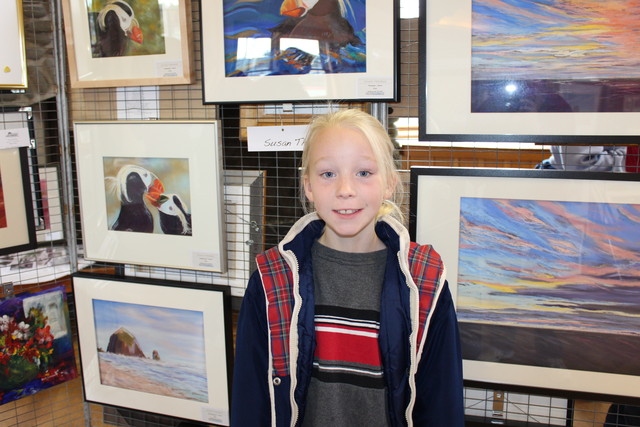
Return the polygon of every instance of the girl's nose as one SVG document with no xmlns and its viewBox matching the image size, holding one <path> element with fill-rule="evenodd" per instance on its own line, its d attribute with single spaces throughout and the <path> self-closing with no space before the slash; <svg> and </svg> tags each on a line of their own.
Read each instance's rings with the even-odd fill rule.
<svg viewBox="0 0 640 427">
<path fill-rule="evenodd" d="M 352 182 L 350 178 L 348 177 L 342 177 L 339 179 L 338 188 L 338 196 L 341 197 L 350 197 L 354 195 L 355 193 L 354 187 Z"/>
</svg>

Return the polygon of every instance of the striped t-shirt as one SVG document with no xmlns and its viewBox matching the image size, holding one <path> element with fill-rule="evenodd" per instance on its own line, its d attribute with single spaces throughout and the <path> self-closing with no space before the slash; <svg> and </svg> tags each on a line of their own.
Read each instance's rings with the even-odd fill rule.
<svg viewBox="0 0 640 427">
<path fill-rule="evenodd" d="M 331 249 L 316 242 L 312 249 L 314 283 L 316 347 L 311 381 L 307 397 L 303 426 L 388 426 L 384 376 L 378 343 L 380 298 L 385 270 L 387 250 L 365 253 L 347 253 Z"/>
</svg>

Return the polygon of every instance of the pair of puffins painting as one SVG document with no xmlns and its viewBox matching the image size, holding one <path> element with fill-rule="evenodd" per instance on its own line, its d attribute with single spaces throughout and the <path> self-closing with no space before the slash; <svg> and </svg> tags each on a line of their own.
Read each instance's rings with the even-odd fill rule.
<svg viewBox="0 0 640 427">
<path fill-rule="evenodd" d="M 192 218 L 189 209 L 190 201 L 188 159 L 140 158 L 125 158 L 105 157 L 103 161 L 105 177 L 107 218 L 110 230 L 120 231 L 192 236 Z"/>
<path fill-rule="evenodd" d="M 165 54 L 165 39 L 162 10 L 159 0 L 88 0 L 88 18 L 92 52 L 93 58 L 144 55 Z"/>
<path fill-rule="evenodd" d="M 223 0 L 225 61 L 226 75 L 230 77 L 265 75 L 348 73 L 366 72 L 366 0 Z"/>
</svg>

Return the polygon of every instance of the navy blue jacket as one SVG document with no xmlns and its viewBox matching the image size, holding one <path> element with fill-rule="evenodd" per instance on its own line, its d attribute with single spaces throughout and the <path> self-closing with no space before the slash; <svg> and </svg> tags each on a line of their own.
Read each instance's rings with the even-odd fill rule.
<svg viewBox="0 0 640 427">
<path fill-rule="evenodd" d="M 376 225 L 376 232 L 389 249 L 381 302 L 379 341 L 388 395 L 389 424 L 395 426 L 408 425 L 442 427 L 464 426 L 462 366 L 457 322 L 452 298 L 444 277 L 444 267 L 432 247 L 410 244 L 406 229 L 394 219 L 386 217 Z M 231 426 L 298 426 L 304 415 L 306 396 L 311 377 L 313 356 L 315 348 L 313 274 L 311 268 L 310 247 L 323 231 L 324 223 L 314 214 L 309 214 L 297 222 L 272 254 L 275 266 L 258 258 L 259 268 L 251 277 L 243 301 L 238 322 L 232 399 Z M 418 290 L 416 272 L 421 270 L 409 261 L 411 252 L 421 256 L 426 253 L 432 254 L 442 268 L 433 282 L 433 290 L 427 294 Z M 279 311 L 278 324 L 272 322 L 274 310 Z M 282 288 L 291 294 L 289 299 L 281 295 Z M 420 301 L 429 301 L 426 310 Z M 279 334 L 283 334 L 286 339 L 278 341 Z M 289 276 L 289 282 L 284 278 L 286 270 Z"/>
</svg>

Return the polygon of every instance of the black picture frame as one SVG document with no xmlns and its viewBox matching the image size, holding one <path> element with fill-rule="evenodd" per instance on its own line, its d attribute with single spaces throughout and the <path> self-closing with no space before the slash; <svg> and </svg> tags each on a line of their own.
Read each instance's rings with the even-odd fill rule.
<svg viewBox="0 0 640 427">
<path fill-rule="evenodd" d="M 554 395 L 602 397 L 640 402 L 640 379 L 634 349 L 640 348 L 640 341 L 632 312 L 640 307 L 640 300 L 633 291 L 640 283 L 640 273 L 624 263 L 638 252 L 628 249 L 638 245 L 635 235 L 640 232 L 640 216 L 625 216 L 628 211 L 640 212 L 640 174 L 621 173 L 413 167 L 411 171 L 410 238 L 422 244 L 432 244 L 445 262 L 449 284 L 456 302 L 462 342 L 465 383 L 503 390 L 553 390 Z M 621 276 L 606 274 L 616 266 L 621 267 Z"/>
<path fill-rule="evenodd" d="M 72 275 L 85 401 L 217 425 L 229 425 L 231 380 L 233 369 L 233 342 L 230 291 L 228 287 L 184 282 L 105 275 L 79 272 Z M 117 347 L 118 336 L 132 337 L 140 351 L 137 356 L 123 354 Z"/>
<path fill-rule="evenodd" d="M 0 231 L 0 255 L 10 254 L 35 248 L 37 242 L 34 218 L 34 206 L 32 200 L 31 182 L 29 172 L 28 147 L 0 149 L 0 178 L 2 182 L 0 186 L 0 210 L 0 222 L 4 218 Z"/>
<path fill-rule="evenodd" d="M 354 29 L 356 37 L 360 32 L 365 36 L 366 54 L 365 69 L 354 72 L 349 68 L 352 62 L 361 62 L 361 52 L 347 54 L 342 64 L 330 69 L 349 69 L 345 72 L 320 72 L 319 62 L 323 56 L 319 50 L 320 42 L 311 38 L 273 31 L 274 27 L 285 28 L 293 22 L 298 26 L 305 16 L 294 18 L 283 15 L 279 22 L 280 1 L 272 0 L 243 4 L 241 10 L 232 2 L 220 0 L 201 0 L 201 11 L 203 100 L 205 104 L 291 102 L 331 101 L 397 101 L 399 96 L 399 0 L 376 3 L 354 0 L 365 9 L 365 21 L 362 28 L 352 25 L 356 19 L 353 6 L 347 7 L 345 18 Z M 231 47 L 229 43 L 237 44 L 238 40 L 246 42 L 246 52 L 263 51 L 263 56 L 255 58 L 248 52 L 245 59 L 239 60 L 239 46 Z M 233 64 L 234 59 L 248 63 L 248 68 L 227 70 L 227 64 Z M 234 21 L 228 25 L 231 34 L 225 34 L 227 17 L 232 17 Z M 331 56 L 339 58 L 345 55 L 332 49 Z M 231 8 L 231 12 L 226 14 L 225 3 Z M 310 48 L 308 42 L 318 45 Z M 256 17 L 260 17 L 260 22 L 255 22 Z M 310 60 L 298 61 L 302 57 Z"/>
<path fill-rule="evenodd" d="M 579 71 L 588 70 L 583 61 L 574 61 L 570 67 L 578 75 L 539 77 L 520 75 L 516 68 L 504 67 L 499 73 L 489 66 L 482 80 L 472 78 L 472 7 L 477 0 L 464 0 L 456 2 L 431 2 L 420 0 L 419 35 L 419 141 L 523 142 L 548 144 L 621 145 L 636 143 L 640 128 L 639 114 L 634 106 L 640 96 L 640 79 L 622 74 L 620 78 L 587 78 Z M 537 32 L 523 33 L 529 26 L 519 26 L 516 18 L 501 20 L 503 32 L 509 36 L 511 28 L 520 35 L 523 44 L 536 36 Z M 536 19 L 535 3 L 522 0 L 521 5 L 513 6 L 513 11 L 532 12 L 527 15 L 529 24 Z M 494 101 L 483 104 L 475 101 L 480 99 L 479 91 Z M 549 102 L 553 99 L 566 98 L 567 102 Z M 532 112 L 531 103 L 534 97 L 537 103 Z M 520 58 L 513 48 L 514 62 Z M 502 37 L 494 36 L 497 41 L 506 39 L 504 33 Z M 571 46 L 564 49 L 569 58 Z M 607 69 L 613 70 L 617 67 L 611 64 Z M 531 10 L 525 9 L 526 4 L 531 4 Z M 502 52 L 511 53 L 506 46 Z M 547 101 L 537 102 L 544 97 Z"/>
</svg>

